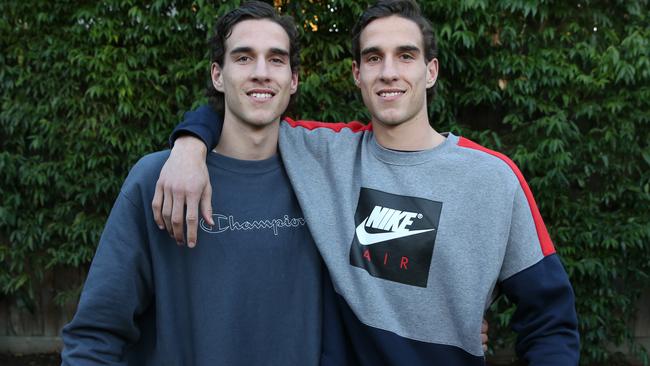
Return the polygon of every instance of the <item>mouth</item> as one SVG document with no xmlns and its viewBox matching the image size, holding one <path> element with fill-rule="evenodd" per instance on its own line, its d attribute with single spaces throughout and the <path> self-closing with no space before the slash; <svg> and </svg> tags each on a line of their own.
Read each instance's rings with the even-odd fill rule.
<svg viewBox="0 0 650 366">
<path fill-rule="evenodd" d="M 276 93 L 272 90 L 268 89 L 253 89 L 246 92 L 246 94 L 254 100 L 257 101 L 262 102 L 267 101 L 274 97 Z"/>
<path fill-rule="evenodd" d="M 383 99 L 388 100 L 392 100 L 396 99 L 400 97 L 406 93 L 406 91 L 401 89 L 383 89 L 376 92 L 376 96 L 377 95 Z"/>
</svg>

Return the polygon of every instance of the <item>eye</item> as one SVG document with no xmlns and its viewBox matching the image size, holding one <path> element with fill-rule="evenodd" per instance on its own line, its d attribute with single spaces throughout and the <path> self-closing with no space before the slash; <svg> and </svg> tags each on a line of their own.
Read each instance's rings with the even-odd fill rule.
<svg viewBox="0 0 650 366">
<path fill-rule="evenodd" d="M 242 56 L 238 56 L 235 60 L 236 63 L 245 64 L 251 61 L 253 59 L 249 56 L 243 55 Z"/>
<path fill-rule="evenodd" d="M 366 58 L 366 62 L 371 63 L 376 63 L 381 61 L 381 58 L 379 56 L 375 55 L 370 55 Z"/>
<path fill-rule="evenodd" d="M 414 60 L 415 60 L 415 58 L 412 54 L 408 53 L 405 53 L 400 55 L 400 59 L 409 61 Z"/>
<path fill-rule="evenodd" d="M 282 65 L 286 63 L 284 59 L 279 57 L 274 57 L 270 59 L 270 62 L 274 64 Z"/>
</svg>

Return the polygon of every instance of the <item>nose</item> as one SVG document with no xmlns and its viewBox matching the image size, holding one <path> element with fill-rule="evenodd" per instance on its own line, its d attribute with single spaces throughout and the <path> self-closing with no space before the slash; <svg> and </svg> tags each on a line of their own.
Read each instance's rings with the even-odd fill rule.
<svg viewBox="0 0 650 366">
<path fill-rule="evenodd" d="M 268 65 L 265 59 L 263 58 L 259 58 L 256 62 L 253 70 L 253 74 L 251 76 L 254 80 L 259 81 L 265 81 L 269 79 L 269 72 Z"/>
<path fill-rule="evenodd" d="M 380 77 L 383 82 L 389 83 L 398 79 L 398 73 L 396 65 L 392 58 L 386 57 L 382 64 Z"/>
</svg>

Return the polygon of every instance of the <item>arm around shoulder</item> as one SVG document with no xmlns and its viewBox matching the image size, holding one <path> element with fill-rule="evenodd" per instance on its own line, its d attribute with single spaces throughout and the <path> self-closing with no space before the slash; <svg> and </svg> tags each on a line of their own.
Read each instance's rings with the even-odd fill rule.
<svg viewBox="0 0 650 366">
<path fill-rule="evenodd" d="M 170 136 L 169 141 L 170 147 L 174 147 L 177 139 L 183 136 L 192 136 L 202 141 L 207 149 L 211 149 L 215 147 L 219 139 L 223 125 L 223 120 L 213 108 L 208 105 L 204 105 L 193 111 L 189 111 L 184 114 L 183 121 L 177 125 Z"/>
<path fill-rule="evenodd" d="M 222 125 L 221 117 L 209 106 L 203 106 L 196 110 L 185 114 L 185 120 L 175 129 L 170 138 L 170 143 L 173 147 L 169 158 L 163 167 L 156 185 L 155 192 L 151 205 L 155 222 L 160 229 L 166 229 L 179 245 L 185 242 L 186 235 L 188 247 L 194 247 L 196 243 L 198 224 L 198 213 L 200 208 L 202 217 L 212 225 L 211 188 L 205 160 L 207 155 L 208 148 L 214 146 L 218 140 Z M 187 225 L 187 232 L 184 231 L 184 225 Z"/>
</svg>

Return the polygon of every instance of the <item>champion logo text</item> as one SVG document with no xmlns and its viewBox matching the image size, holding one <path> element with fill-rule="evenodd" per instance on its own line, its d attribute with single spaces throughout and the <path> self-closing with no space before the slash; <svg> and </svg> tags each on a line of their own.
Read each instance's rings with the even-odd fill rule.
<svg viewBox="0 0 650 366">
<path fill-rule="evenodd" d="M 303 226 L 306 224 L 304 218 L 300 217 L 296 218 L 291 218 L 287 215 L 281 218 L 262 219 L 239 221 L 233 215 L 214 214 L 212 215 L 215 225 L 211 226 L 203 219 L 200 220 L 200 226 L 203 231 L 213 234 L 217 234 L 229 231 L 269 230 L 272 230 L 274 235 L 278 235 L 278 230 L 284 228 L 289 228 Z"/>
</svg>

